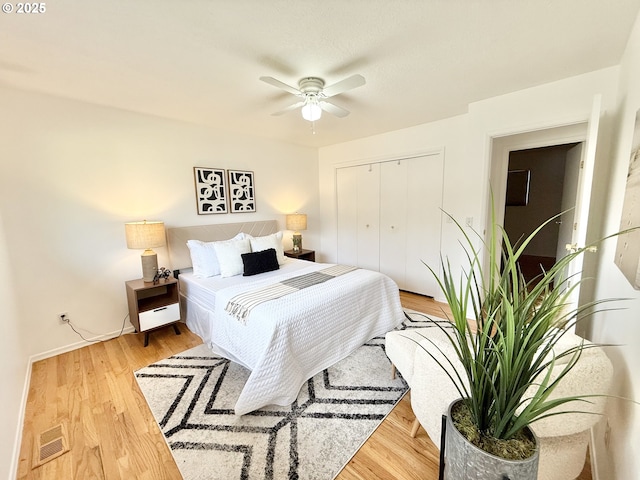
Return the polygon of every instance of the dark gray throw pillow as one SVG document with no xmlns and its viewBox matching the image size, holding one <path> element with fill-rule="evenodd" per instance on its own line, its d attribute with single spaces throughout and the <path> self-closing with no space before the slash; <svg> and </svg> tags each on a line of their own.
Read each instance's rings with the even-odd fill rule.
<svg viewBox="0 0 640 480">
<path fill-rule="evenodd" d="M 279 265 L 277 259 L 276 251 L 273 247 L 262 251 L 240 254 L 243 262 L 244 270 L 243 276 L 250 276 L 262 273 L 279 269 Z"/>
</svg>

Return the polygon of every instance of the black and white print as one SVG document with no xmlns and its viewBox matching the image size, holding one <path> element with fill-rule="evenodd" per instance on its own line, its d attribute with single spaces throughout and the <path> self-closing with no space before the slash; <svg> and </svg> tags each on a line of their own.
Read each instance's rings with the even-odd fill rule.
<svg viewBox="0 0 640 480">
<path fill-rule="evenodd" d="M 227 190 L 225 173 L 224 169 L 209 168 L 203 167 L 194 167 L 194 173 L 198 214 L 215 214 L 228 213 L 227 198 Z"/>
<path fill-rule="evenodd" d="M 250 171 L 228 170 L 230 195 L 230 209 L 232 213 L 255 212 L 256 208 L 255 192 L 254 173 Z"/>
</svg>

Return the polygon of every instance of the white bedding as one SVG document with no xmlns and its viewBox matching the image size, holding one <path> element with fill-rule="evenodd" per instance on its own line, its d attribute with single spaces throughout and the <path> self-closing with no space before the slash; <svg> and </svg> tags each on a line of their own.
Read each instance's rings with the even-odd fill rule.
<svg viewBox="0 0 640 480">
<path fill-rule="evenodd" d="M 242 415 L 270 404 L 286 406 L 295 400 L 301 387 L 307 379 L 344 358 L 368 340 L 391 330 L 404 320 L 397 285 L 388 277 L 377 272 L 359 269 L 328 281 L 264 303 L 254 308 L 244 325 L 224 311 L 228 300 L 242 291 L 266 286 L 287 278 L 326 268 L 329 265 L 288 259 L 280 269 L 251 277 L 222 277 L 197 278 L 191 274 L 180 274 L 180 287 L 184 300 L 187 325 L 194 333 L 198 334 L 213 351 L 248 368 L 251 373 L 235 405 L 235 414 Z"/>
</svg>

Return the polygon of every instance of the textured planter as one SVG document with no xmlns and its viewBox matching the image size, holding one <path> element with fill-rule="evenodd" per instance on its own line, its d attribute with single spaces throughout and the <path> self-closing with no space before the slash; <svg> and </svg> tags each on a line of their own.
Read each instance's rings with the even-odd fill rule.
<svg viewBox="0 0 640 480">
<path fill-rule="evenodd" d="M 444 459 L 444 479 L 449 480 L 503 480 L 507 478 L 511 480 L 537 480 L 539 453 L 539 445 L 536 437 L 536 451 L 530 458 L 520 461 L 507 460 L 488 453 L 471 444 L 456 428 L 453 423 L 451 413 L 452 406 L 461 400 L 457 399 L 449 405 L 446 423 L 446 437 Z"/>
</svg>

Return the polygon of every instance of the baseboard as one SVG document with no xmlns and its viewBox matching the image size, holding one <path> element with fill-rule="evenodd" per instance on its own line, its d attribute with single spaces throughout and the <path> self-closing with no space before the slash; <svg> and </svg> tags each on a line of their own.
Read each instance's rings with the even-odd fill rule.
<svg viewBox="0 0 640 480">
<path fill-rule="evenodd" d="M 100 341 L 106 341 L 115 338 L 120 335 L 120 330 L 88 338 L 89 342 L 83 340 L 61 347 L 30 356 L 31 363 L 65 353 L 87 346 L 88 343 Z M 122 335 L 134 332 L 135 330 L 133 326 L 130 326 L 122 330 Z"/>
<path fill-rule="evenodd" d="M 26 375 L 19 410 L 19 414 L 17 424 L 17 429 L 13 449 L 13 453 L 10 467 L 8 480 L 11 480 L 17 478 L 18 472 L 20 449 L 23 435 L 25 414 L 30 383 L 33 361 L 29 357 L 26 371 Z"/>
<path fill-rule="evenodd" d="M 434 300 L 441 303 L 447 303 L 447 301 L 446 297 L 442 296 L 440 292 L 438 295 L 434 296 Z"/>
<path fill-rule="evenodd" d="M 38 361 L 75 350 L 83 347 L 87 345 L 87 341 L 82 340 L 78 342 L 37 354 L 32 355 L 27 359 L 28 363 L 19 412 L 18 425 L 13 448 L 13 453 L 10 467 L 8 480 L 17 478 L 21 445 L 22 441 L 24 426 L 24 422 L 33 364 Z M 104 341 L 109 340 L 118 336 L 134 332 L 134 328 L 130 326 L 121 331 L 117 330 L 110 333 L 89 338 L 90 341 Z"/>
</svg>

